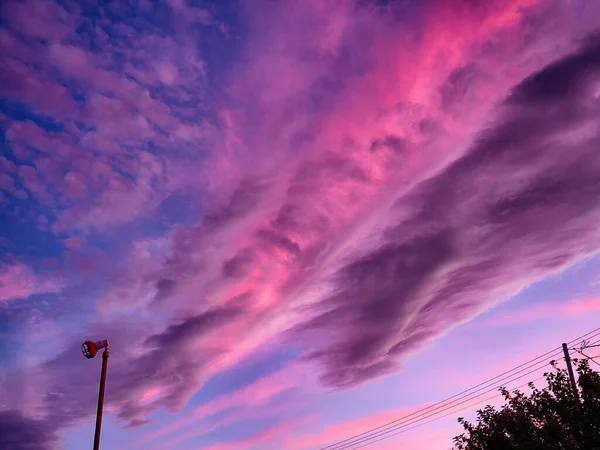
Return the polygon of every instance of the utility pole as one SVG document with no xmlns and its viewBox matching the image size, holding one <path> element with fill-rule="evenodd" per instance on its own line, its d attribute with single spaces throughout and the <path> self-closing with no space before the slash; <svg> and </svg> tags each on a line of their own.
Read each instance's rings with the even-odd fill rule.
<svg viewBox="0 0 600 450">
<path fill-rule="evenodd" d="M 574 375 L 569 352 L 568 347 L 566 343 L 563 343 L 562 346 L 569 375 L 574 394 L 577 400 L 579 401 L 579 395 L 577 386 Z"/>
<path fill-rule="evenodd" d="M 81 351 L 86 358 L 91 359 L 95 357 L 99 350 L 104 348 L 102 356 L 102 362 L 97 411 L 94 442 L 93 450 L 99 450 L 102 417 L 105 389 L 106 378 L 108 358 L 109 357 L 108 342 L 107 340 L 97 341 L 98 342 L 86 341 L 81 345 Z"/>
<path fill-rule="evenodd" d="M 102 416 L 104 399 L 106 376 L 109 353 L 108 347 L 106 347 L 102 355 L 102 362 L 101 377 L 99 391 L 98 406 L 97 411 L 95 433 L 94 446 L 94 450 L 99 450 L 101 427 Z"/>
</svg>

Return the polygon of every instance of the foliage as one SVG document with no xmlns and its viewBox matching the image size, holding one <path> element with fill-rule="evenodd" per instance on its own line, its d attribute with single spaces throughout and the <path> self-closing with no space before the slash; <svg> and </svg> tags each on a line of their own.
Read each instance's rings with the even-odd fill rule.
<svg viewBox="0 0 600 450">
<path fill-rule="evenodd" d="M 507 403 L 498 410 L 489 405 L 477 412 L 477 424 L 473 424 L 462 418 L 457 419 L 465 429 L 464 433 L 454 438 L 454 450 L 576 450 L 600 449 L 600 375 L 591 369 L 587 360 L 575 361 L 577 369 L 580 401 L 575 396 L 566 370 L 557 368 L 556 363 L 552 363 L 554 371 L 544 374 L 548 387 L 540 390 L 530 383 L 531 394 L 527 395 L 519 391 L 510 392 L 504 388 L 500 389 Z"/>
</svg>

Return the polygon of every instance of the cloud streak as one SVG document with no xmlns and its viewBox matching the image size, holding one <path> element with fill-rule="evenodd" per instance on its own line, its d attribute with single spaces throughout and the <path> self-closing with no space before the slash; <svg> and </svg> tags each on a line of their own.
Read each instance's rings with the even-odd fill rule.
<svg viewBox="0 0 600 450">
<path fill-rule="evenodd" d="M 325 365 L 324 381 L 336 385 L 352 384 L 392 370 L 401 357 L 417 349 L 452 325 L 468 319 L 486 307 L 514 293 L 522 287 L 599 250 L 600 238 L 595 224 L 600 216 L 598 200 L 600 162 L 596 150 L 600 137 L 595 118 L 598 113 L 597 93 L 600 64 L 600 46 L 597 40 L 592 40 L 579 51 L 530 76 L 514 89 L 502 106 L 500 117 L 483 132 L 465 155 L 430 179 L 424 181 L 396 201 L 391 213 L 401 219 L 387 224 L 378 248 L 367 251 L 335 274 L 338 291 L 318 304 L 323 312 L 308 322 L 305 329 L 337 337 L 312 355 Z"/>
<path fill-rule="evenodd" d="M 58 282 L 53 282 L 50 280 L 42 280 L 31 268 L 19 263 L 13 264 L 4 264 L 0 265 L 0 302 L 29 297 L 30 295 L 57 292 L 60 288 Z"/>
</svg>

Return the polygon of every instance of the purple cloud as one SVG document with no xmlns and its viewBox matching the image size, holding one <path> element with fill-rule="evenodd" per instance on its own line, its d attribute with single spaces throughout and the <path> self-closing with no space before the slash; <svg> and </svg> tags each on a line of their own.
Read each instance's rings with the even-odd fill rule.
<svg viewBox="0 0 600 450">
<path fill-rule="evenodd" d="M 600 82 L 600 40 L 591 39 L 582 49 L 533 74 L 516 87 L 500 108 L 500 116 L 483 132 L 465 155 L 433 177 L 424 181 L 396 201 L 391 217 L 402 211 L 411 211 L 395 223 L 391 220 L 378 247 L 357 257 L 334 275 L 337 292 L 316 304 L 320 313 L 299 329 L 313 335 L 318 349 L 311 356 L 324 366 L 323 381 L 338 386 L 354 384 L 395 369 L 401 359 L 457 323 L 466 320 L 526 285 L 597 251 L 600 247 L 600 234 L 596 225 L 600 217 L 600 158 L 597 151 L 600 141 L 600 133 L 596 121 L 600 109 L 597 90 Z"/>
<path fill-rule="evenodd" d="M 51 424 L 45 421 L 32 419 L 23 416 L 21 412 L 16 410 L 5 410 L 0 412 L 0 448 L 15 450 L 49 450 L 56 449 L 58 441 L 55 431 L 55 427 Z"/>
</svg>

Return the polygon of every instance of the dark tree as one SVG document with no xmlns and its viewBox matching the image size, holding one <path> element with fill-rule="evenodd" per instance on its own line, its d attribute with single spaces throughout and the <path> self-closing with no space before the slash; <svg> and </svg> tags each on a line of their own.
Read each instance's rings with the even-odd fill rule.
<svg viewBox="0 0 600 450">
<path fill-rule="evenodd" d="M 530 382 L 531 394 L 527 395 L 519 391 L 510 392 L 502 387 L 501 391 L 507 403 L 499 410 L 489 405 L 477 412 L 477 423 L 473 424 L 462 418 L 457 419 L 465 429 L 464 433 L 454 438 L 454 450 L 585 450 L 600 449 L 600 375 L 591 369 L 587 360 L 576 361 L 580 401 L 574 395 L 567 372 L 552 363 L 554 371 L 544 374 L 549 387 L 539 390 Z"/>
</svg>

